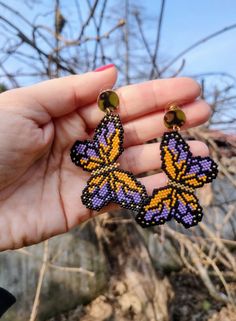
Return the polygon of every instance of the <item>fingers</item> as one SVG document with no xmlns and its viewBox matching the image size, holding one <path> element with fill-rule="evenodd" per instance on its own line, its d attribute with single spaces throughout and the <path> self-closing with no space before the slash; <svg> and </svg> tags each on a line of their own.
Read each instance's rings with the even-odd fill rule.
<svg viewBox="0 0 236 321">
<path fill-rule="evenodd" d="M 122 169 L 126 170 L 135 174 L 135 175 L 158 169 L 161 167 L 160 148 L 160 143 L 153 143 L 149 144 L 134 146 L 130 147 L 125 150 L 120 158 L 119 162 Z M 194 156 L 198 156 L 198 155 L 203 157 L 208 156 L 209 152 L 208 147 L 203 143 L 199 141 L 188 141 L 190 149 Z"/>
<path fill-rule="evenodd" d="M 139 84 L 131 85 L 123 87 L 117 90 L 120 100 L 120 104 L 118 112 L 121 117 L 123 122 L 126 122 L 140 117 L 145 115 L 166 109 L 169 103 L 175 102 L 181 105 L 194 101 L 200 94 L 201 90 L 198 83 L 190 78 L 169 78 L 171 79 L 155 80 L 146 82 Z M 104 113 L 100 111 L 95 103 L 90 106 L 86 106 L 78 111 L 91 129 L 95 128 L 98 123 L 104 115 Z"/>
<path fill-rule="evenodd" d="M 160 113 L 154 113 L 138 119 L 128 122 L 124 124 L 125 138 L 124 145 L 126 147 L 134 145 L 139 145 L 149 140 L 159 137 L 167 130 L 164 124 L 163 120 L 164 112 Z M 207 121 L 211 114 L 211 110 L 209 105 L 205 101 L 199 100 L 192 103 L 186 105 L 181 109 L 185 112 L 186 118 L 186 124 L 180 129 L 186 129 L 192 127 L 197 126 Z"/>
<path fill-rule="evenodd" d="M 45 81 L 35 85 L 6 92 L 1 97 L 2 99 L 6 98 L 14 100 L 14 105 L 29 106 L 30 108 L 28 112 L 30 112 L 29 117 L 32 115 L 36 118 L 35 121 L 39 121 L 43 124 L 47 123 L 50 119 L 49 117 L 59 117 L 67 114 L 82 106 L 90 104 L 96 101 L 98 94 L 103 90 L 107 88 L 112 88 L 117 78 L 117 72 L 115 67 L 112 64 L 111 67 L 99 72 L 90 72 L 80 75 L 76 75 Z"/>
<path fill-rule="evenodd" d="M 155 189 L 166 186 L 168 182 L 168 180 L 167 176 L 163 173 L 159 173 L 157 174 L 156 174 L 144 177 L 139 179 L 140 181 L 146 188 L 148 195 L 151 195 L 154 189 Z"/>
</svg>

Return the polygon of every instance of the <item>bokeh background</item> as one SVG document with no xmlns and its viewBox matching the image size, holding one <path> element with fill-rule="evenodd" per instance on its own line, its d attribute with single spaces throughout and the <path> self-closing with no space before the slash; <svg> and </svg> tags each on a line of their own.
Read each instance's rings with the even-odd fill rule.
<svg viewBox="0 0 236 321">
<path fill-rule="evenodd" d="M 219 175 L 216 181 L 200 190 L 198 195 L 204 208 L 205 216 L 199 226 L 187 232 L 174 222 L 145 231 L 135 224 L 133 215 L 125 210 L 104 214 L 85 223 L 65 235 L 56 237 L 39 245 L 0 254 L 0 285 L 16 295 L 18 303 L 3 317 L 4 321 L 46 320 L 117 321 L 130 320 L 145 321 L 236 321 L 236 315 L 236 252 L 236 89 L 236 2 L 232 0 L 225 1 L 149 0 L 144 1 L 122 0 L 9 0 L 0 2 L 0 91 L 31 84 L 47 79 L 85 72 L 108 63 L 115 63 L 119 71 L 118 86 L 159 78 L 186 76 L 194 77 L 202 85 L 202 97 L 208 101 L 212 108 L 212 119 L 201 127 L 190 129 L 184 133 L 186 138 L 203 140 L 208 144 L 212 156 L 219 165 Z"/>
</svg>

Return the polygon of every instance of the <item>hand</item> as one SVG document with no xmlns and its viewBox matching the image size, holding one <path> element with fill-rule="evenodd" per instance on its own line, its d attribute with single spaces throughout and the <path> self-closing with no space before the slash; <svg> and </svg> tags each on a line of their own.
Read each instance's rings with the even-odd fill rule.
<svg viewBox="0 0 236 321">
<path fill-rule="evenodd" d="M 76 139 L 84 140 L 90 138 L 94 129 L 105 114 L 97 108 L 96 99 L 101 89 L 112 88 L 116 80 L 117 74 L 115 67 L 111 67 L 102 71 L 67 77 L 43 82 L 30 87 L 11 90 L 0 95 L 0 250 L 13 249 L 36 243 L 66 231 L 97 214 L 90 211 L 82 204 L 80 198 L 90 174 L 75 166 L 70 160 L 70 149 Z M 206 121 L 210 115 L 210 107 L 202 100 L 194 100 L 200 95 L 200 87 L 194 80 L 186 78 L 175 78 L 177 79 L 156 80 L 134 85 L 126 86 L 118 90 L 120 101 L 119 113 L 123 122 L 125 133 L 125 150 L 119 160 L 122 168 L 137 174 L 160 168 L 159 143 L 142 145 L 147 141 L 161 136 L 165 129 L 163 123 L 163 113 L 168 103 L 173 102 L 184 104 L 183 109 L 186 114 L 187 120 L 185 128 L 196 126 Z M 166 184 L 166 178 L 164 174 L 156 174 L 141 179 L 149 193 L 155 188 Z M 190 143 L 193 154 L 205 156 L 209 153 L 207 147 L 202 143 L 194 141 Z"/>
</svg>

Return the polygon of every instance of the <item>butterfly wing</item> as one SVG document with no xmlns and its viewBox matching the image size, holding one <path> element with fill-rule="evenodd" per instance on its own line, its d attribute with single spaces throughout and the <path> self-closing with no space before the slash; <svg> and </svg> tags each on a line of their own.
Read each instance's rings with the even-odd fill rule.
<svg viewBox="0 0 236 321">
<path fill-rule="evenodd" d="M 98 211 L 103 207 L 113 200 L 114 196 L 114 194 L 111 190 L 109 181 L 109 177 L 104 175 L 95 175 L 97 176 L 93 176 L 88 180 L 87 185 L 83 191 L 82 196 L 82 203 L 88 208 Z"/>
<path fill-rule="evenodd" d="M 103 163 L 98 150 L 97 146 L 94 142 L 90 141 L 81 141 L 77 140 L 74 144 L 71 149 L 71 153 L 70 154 L 72 162 L 75 163 L 76 166 L 80 166 L 81 167 L 85 170 L 90 172 L 97 169 L 102 166 Z"/>
<path fill-rule="evenodd" d="M 110 164 L 116 161 L 123 151 L 123 137 L 124 133 L 122 125 L 120 119 L 118 115 L 112 115 L 106 115 L 98 126 L 95 131 L 94 137 L 94 141 L 98 149 L 99 154 L 101 159 L 102 159 L 104 164 Z"/>
<path fill-rule="evenodd" d="M 163 224 L 168 221 L 173 217 L 172 212 L 174 208 L 176 199 L 173 197 L 176 192 L 172 187 L 164 187 L 159 189 L 155 189 L 152 195 L 147 202 L 136 216 L 136 220 L 138 224 L 145 228 L 146 227 Z"/>
<path fill-rule="evenodd" d="M 88 182 L 86 187 L 83 192 L 82 197 L 82 201 L 85 206 L 93 210 L 99 211 L 103 207 L 109 203 L 112 202 L 119 204 L 121 207 L 135 210 L 139 210 L 147 196 L 147 195 L 144 185 L 143 187 L 132 174 L 121 170 L 116 169 L 111 171 L 104 174 L 99 174 L 91 177 Z"/>
<path fill-rule="evenodd" d="M 190 152 L 188 144 L 186 143 L 178 132 L 166 132 L 163 136 L 161 144 L 161 148 L 162 168 L 167 175 L 170 180 L 183 184 L 189 187 L 197 188 L 201 187 L 206 183 L 211 182 L 217 175 L 217 164 L 209 157 L 193 157 L 191 152 Z"/>
<path fill-rule="evenodd" d="M 140 210 L 147 197 L 147 193 L 145 187 L 136 179 L 134 175 L 128 172 L 118 169 L 114 169 L 110 174 L 110 181 L 111 189 L 114 193 L 114 197 L 113 201 L 118 204 L 122 207 L 136 211 Z"/>
<path fill-rule="evenodd" d="M 179 191 L 170 187 L 164 187 L 153 191 L 152 197 L 150 197 L 148 203 L 143 206 L 142 210 L 138 213 L 136 217 L 136 221 L 143 227 L 148 227 L 163 224 L 173 218 L 179 223 L 183 224 L 185 228 L 189 228 L 193 226 L 198 224 L 201 220 L 203 215 L 202 210 L 195 195 L 190 193 Z"/>
<path fill-rule="evenodd" d="M 101 173 L 101 171 L 94 175 L 89 179 L 88 183 L 83 192 L 82 197 L 82 202 L 88 208 L 99 211 L 103 207 L 112 201 L 121 205 L 122 207 L 130 209 L 139 210 L 147 196 L 145 188 L 137 180 L 132 174 L 124 171 L 113 168 L 108 171 Z M 95 131 L 93 142 L 85 141 L 86 142 L 77 141 L 72 148 L 71 155 L 72 161 L 77 165 L 82 167 L 88 171 L 92 171 L 99 168 L 104 165 L 108 165 L 114 163 L 123 151 L 123 130 L 119 115 L 106 115 L 98 126 Z"/>
<path fill-rule="evenodd" d="M 97 127 L 94 134 L 93 141 L 83 141 L 77 140 L 71 149 L 71 156 L 72 162 L 76 165 L 81 167 L 85 170 L 90 172 L 97 169 L 102 166 L 115 162 L 122 152 L 123 150 L 123 130 L 122 125 L 120 119 L 118 115 L 106 115 Z"/>
<path fill-rule="evenodd" d="M 160 147 L 161 150 L 162 168 L 170 180 L 176 181 L 180 181 L 182 176 L 185 174 L 187 167 L 187 161 L 191 158 L 192 154 L 189 150 L 189 147 L 182 138 L 178 132 L 167 132 L 164 133 Z"/>
<path fill-rule="evenodd" d="M 143 207 L 136 217 L 137 222 L 143 227 L 145 227 L 162 224 L 174 217 L 177 222 L 184 224 L 183 225 L 187 228 L 197 225 L 201 220 L 203 215 L 201 206 L 200 206 L 196 197 L 194 194 L 183 190 L 181 185 L 195 188 L 203 186 L 203 184 L 211 181 L 216 177 L 217 171 L 217 165 L 208 157 L 192 157 L 188 144 L 186 143 L 178 132 L 168 132 L 163 135 L 163 138 L 161 144 L 161 150 L 162 168 L 170 180 L 179 183 L 180 188 L 169 186 L 158 189 L 154 191 L 152 196 Z"/>
<path fill-rule="evenodd" d="M 187 161 L 187 168 L 185 173 L 186 174 L 181 177 L 181 182 L 190 187 L 197 188 L 202 187 L 205 183 L 209 183 L 210 182 L 214 179 L 216 178 L 218 172 L 217 165 L 210 157 L 205 157 L 203 158 L 199 156 L 198 157 L 194 157 Z"/>
<path fill-rule="evenodd" d="M 180 191 L 176 191 L 174 198 L 175 197 L 176 198 L 175 205 L 173 209 L 172 214 L 176 221 L 183 224 L 185 228 L 189 228 L 193 226 L 198 224 L 202 219 L 203 213 L 202 214 L 202 209 L 198 202 L 197 198 L 194 194 L 186 192 Z"/>
</svg>

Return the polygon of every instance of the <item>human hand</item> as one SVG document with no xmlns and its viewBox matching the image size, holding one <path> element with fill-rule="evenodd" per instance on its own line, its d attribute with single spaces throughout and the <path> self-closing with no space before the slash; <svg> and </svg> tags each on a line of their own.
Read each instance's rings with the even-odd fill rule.
<svg viewBox="0 0 236 321">
<path fill-rule="evenodd" d="M 93 130 L 105 114 L 98 109 L 96 102 L 97 97 L 102 89 L 112 88 L 117 78 L 116 68 L 112 66 L 102 71 L 84 74 L 46 81 L 32 86 L 8 91 L 0 95 L 0 250 L 13 249 L 36 243 L 67 231 L 82 222 L 100 213 L 91 212 L 81 202 L 81 195 L 90 174 L 75 166 L 70 160 L 70 149 L 76 139 L 84 140 L 92 137 Z M 120 168 L 133 172 L 135 175 L 160 168 L 161 164 L 159 152 L 159 143 L 143 144 L 147 141 L 161 136 L 165 129 L 163 122 L 164 109 L 171 102 L 177 102 L 182 105 L 187 118 L 185 128 L 199 125 L 208 120 L 211 113 L 210 108 L 206 102 L 196 99 L 200 94 L 200 87 L 194 80 L 186 78 L 174 78 L 176 79 L 156 80 L 123 87 L 117 90 L 120 100 L 119 114 L 123 123 L 125 132 L 124 151 L 119 160 Z M 154 189 L 166 184 L 166 178 L 164 174 L 155 174 L 140 179 L 149 193 Z M 197 141 L 189 143 L 194 155 L 207 156 L 208 152 L 206 145 Z M 110 207 L 106 207 L 103 212 L 107 211 Z"/>
</svg>

